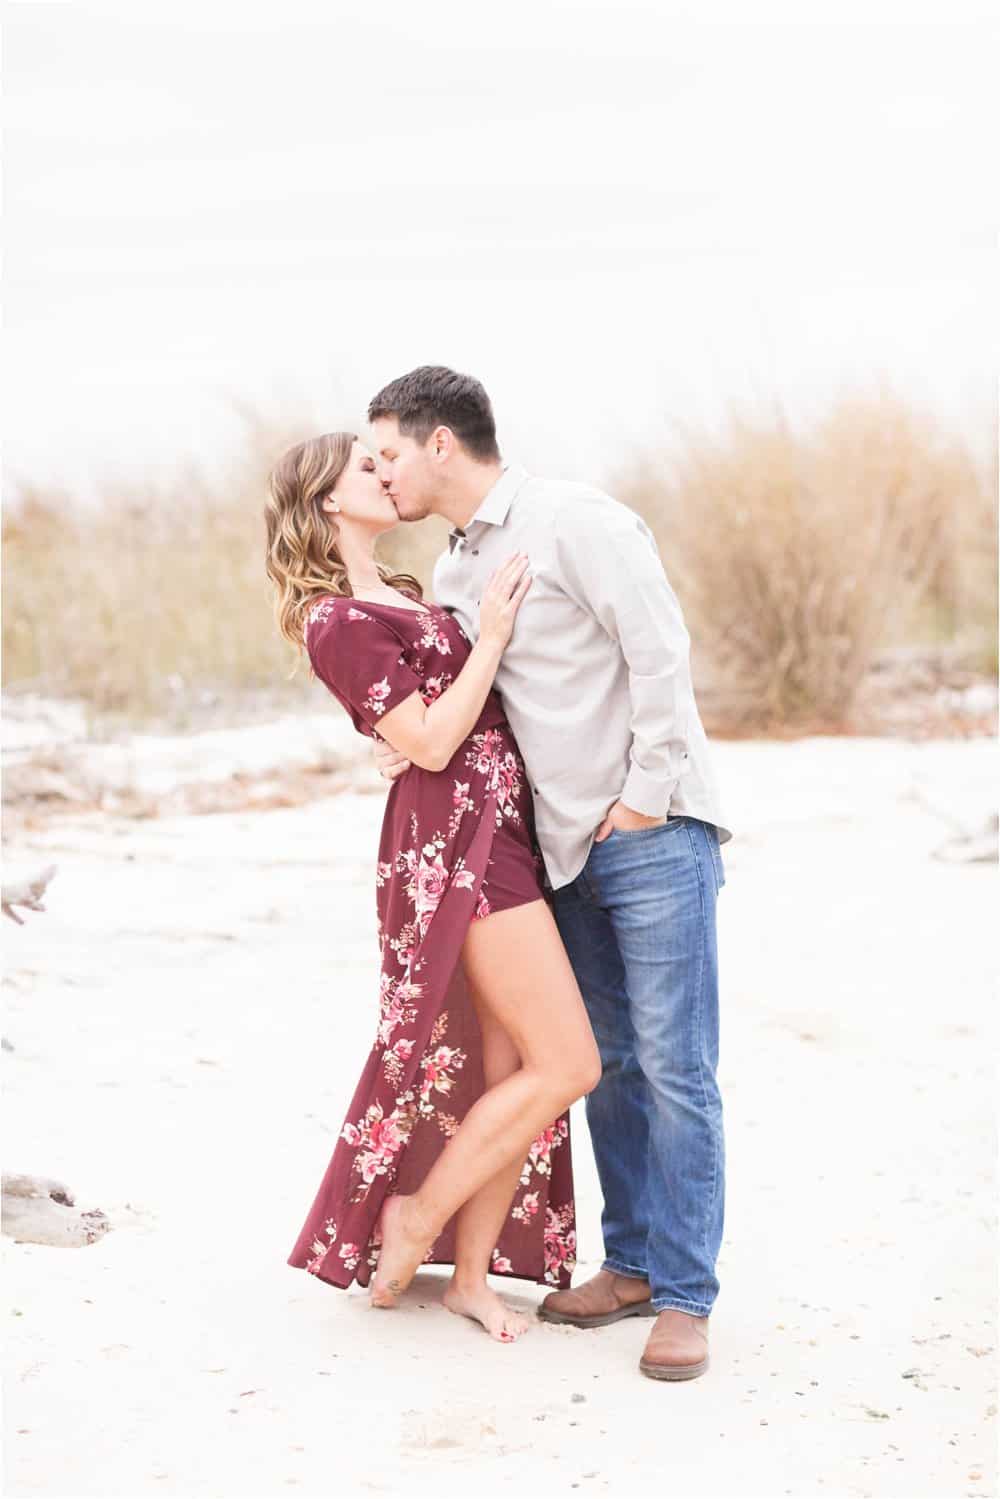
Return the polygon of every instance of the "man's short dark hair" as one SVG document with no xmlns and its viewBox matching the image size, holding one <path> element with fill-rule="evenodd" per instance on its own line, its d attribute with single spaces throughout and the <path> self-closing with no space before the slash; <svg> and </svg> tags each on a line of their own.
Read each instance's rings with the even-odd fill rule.
<svg viewBox="0 0 1000 1499">
<path fill-rule="evenodd" d="M 438 425 L 448 426 L 470 455 L 481 461 L 500 461 L 492 406 L 485 390 L 476 379 L 441 366 L 421 366 L 385 386 L 371 401 L 368 408 L 369 422 L 385 417 L 396 417 L 401 434 L 411 436 L 422 443 Z"/>
</svg>

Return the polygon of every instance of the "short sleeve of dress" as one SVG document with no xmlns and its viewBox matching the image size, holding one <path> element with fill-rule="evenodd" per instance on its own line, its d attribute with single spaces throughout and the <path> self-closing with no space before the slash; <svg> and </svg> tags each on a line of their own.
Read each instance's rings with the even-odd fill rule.
<svg viewBox="0 0 1000 1499">
<path fill-rule="evenodd" d="M 404 641 L 385 622 L 346 602 L 330 603 L 324 600 L 311 610 L 306 626 L 305 643 L 315 673 L 349 710 L 356 726 L 364 733 L 363 725 L 374 732 L 385 714 L 422 688 L 423 682 L 404 659 Z"/>
</svg>

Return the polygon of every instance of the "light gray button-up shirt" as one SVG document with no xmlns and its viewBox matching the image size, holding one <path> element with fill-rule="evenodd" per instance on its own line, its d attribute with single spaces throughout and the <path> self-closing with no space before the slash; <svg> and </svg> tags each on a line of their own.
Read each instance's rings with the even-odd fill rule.
<svg viewBox="0 0 1000 1499">
<path fill-rule="evenodd" d="M 689 638 L 677 599 L 666 577 L 651 530 L 636 512 L 594 487 L 533 477 L 519 466 L 508 465 L 463 530 L 454 528 L 433 572 L 435 599 L 453 613 L 471 640 L 478 638 L 480 596 L 490 576 L 515 550 L 527 553 L 532 580 L 494 681 L 526 765 L 533 794 L 538 839 L 553 890 L 571 882 L 585 865 L 598 827 L 616 799 L 650 817 L 687 814 L 716 825 L 721 843 L 733 836 L 723 823 L 705 732 L 696 707 L 689 667 Z"/>
</svg>

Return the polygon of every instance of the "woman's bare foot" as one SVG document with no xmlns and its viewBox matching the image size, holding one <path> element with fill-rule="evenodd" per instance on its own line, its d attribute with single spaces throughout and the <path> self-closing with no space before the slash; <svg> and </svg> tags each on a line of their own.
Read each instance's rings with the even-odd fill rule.
<svg viewBox="0 0 1000 1499">
<path fill-rule="evenodd" d="M 444 1305 L 451 1311 L 478 1321 L 495 1340 L 503 1342 L 513 1342 L 529 1329 L 530 1324 L 527 1319 L 507 1306 L 498 1295 L 482 1282 L 469 1286 L 459 1286 L 454 1277 L 443 1295 Z"/>
<path fill-rule="evenodd" d="M 394 1308 L 398 1297 L 409 1284 L 424 1258 L 434 1239 L 411 1196 L 394 1195 L 387 1198 L 380 1213 L 378 1223 L 381 1239 L 381 1248 L 371 1290 L 371 1305 L 382 1308 Z"/>
</svg>

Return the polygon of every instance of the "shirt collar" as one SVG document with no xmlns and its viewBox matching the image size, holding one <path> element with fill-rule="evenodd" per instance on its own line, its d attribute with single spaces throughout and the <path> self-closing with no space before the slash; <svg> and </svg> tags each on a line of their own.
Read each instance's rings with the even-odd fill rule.
<svg viewBox="0 0 1000 1499">
<path fill-rule="evenodd" d="M 499 477 L 484 497 L 479 506 L 467 523 L 465 528 L 454 527 L 449 533 L 449 551 L 454 552 L 456 545 L 465 539 L 470 527 L 477 522 L 500 526 L 504 523 L 514 498 L 528 476 L 527 472 L 520 464 L 505 464 Z"/>
</svg>

